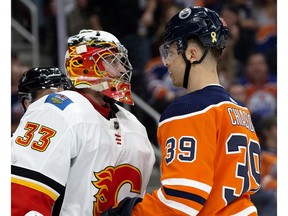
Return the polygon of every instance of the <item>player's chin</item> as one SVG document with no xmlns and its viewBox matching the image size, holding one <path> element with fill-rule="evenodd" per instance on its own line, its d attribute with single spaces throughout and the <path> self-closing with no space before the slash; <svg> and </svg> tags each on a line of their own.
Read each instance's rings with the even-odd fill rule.
<svg viewBox="0 0 288 216">
<path fill-rule="evenodd" d="M 175 87 L 181 87 L 183 86 L 179 83 L 180 82 L 172 78 L 172 82 Z"/>
</svg>

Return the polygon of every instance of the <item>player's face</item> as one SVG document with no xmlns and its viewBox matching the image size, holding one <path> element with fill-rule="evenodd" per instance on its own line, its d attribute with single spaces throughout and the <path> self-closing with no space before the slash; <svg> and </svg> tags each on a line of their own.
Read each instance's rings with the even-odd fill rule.
<svg viewBox="0 0 288 216">
<path fill-rule="evenodd" d="M 247 73 L 250 79 L 251 79 L 254 81 L 258 81 L 265 80 L 269 70 L 268 66 L 266 62 L 265 57 L 263 54 L 254 54 L 249 57 L 247 65 Z"/>
<path fill-rule="evenodd" d="M 183 82 L 183 78 L 185 69 L 185 65 L 182 57 L 180 53 L 179 55 L 177 51 L 177 47 L 176 43 L 174 43 L 169 46 L 169 52 L 167 57 L 165 60 L 166 64 L 165 64 L 167 67 L 174 86 L 182 87 Z"/>
<path fill-rule="evenodd" d="M 173 61 L 179 54 L 177 50 L 177 47 L 176 42 L 174 42 L 168 45 L 166 44 L 161 46 L 160 49 L 160 54 L 164 65 L 167 66 L 173 62 Z"/>
<path fill-rule="evenodd" d="M 105 57 L 103 61 L 104 70 L 108 72 L 109 76 L 114 78 L 121 77 L 121 74 L 122 76 L 123 72 L 126 72 L 126 70 L 122 63 L 114 56 L 116 55 L 109 55 Z"/>
</svg>

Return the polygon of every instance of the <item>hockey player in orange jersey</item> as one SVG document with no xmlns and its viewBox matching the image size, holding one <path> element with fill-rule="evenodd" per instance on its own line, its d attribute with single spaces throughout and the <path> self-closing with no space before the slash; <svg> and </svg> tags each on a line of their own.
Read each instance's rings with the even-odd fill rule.
<svg viewBox="0 0 288 216">
<path fill-rule="evenodd" d="M 143 199 L 139 198 L 126 198 L 117 205 L 107 211 L 102 215 L 123 215 L 168 216 L 183 215 L 214 216 L 246 216 L 257 215 L 257 210 L 250 199 L 250 195 L 256 192 L 260 186 L 260 145 L 251 118 L 249 110 L 239 102 L 232 98 L 220 84 L 217 72 L 217 60 L 225 47 L 228 39 L 228 30 L 224 21 L 216 12 L 203 7 L 188 7 L 177 14 L 167 23 L 164 34 L 164 43 L 160 48 L 160 52 L 163 62 L 168 68 L 172 81 L 175 86 L 186 88 L 189 93 L 177 99 L 165 109 L 161 116 L 158 128 L 158 140 L 162 151 L 161 172 L 161 182 L 162 186 L 151 194 L 146 194 Z"/>
</svg>

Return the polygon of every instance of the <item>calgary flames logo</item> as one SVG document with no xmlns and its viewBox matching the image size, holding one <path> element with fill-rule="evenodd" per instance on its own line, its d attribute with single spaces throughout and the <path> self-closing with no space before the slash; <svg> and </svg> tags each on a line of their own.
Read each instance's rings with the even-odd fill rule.
<svg viewBox="0 0 288 216">
<path fill-rule="evenodd" d="M 91 182 L 99 191 L 94 196 L 96 200 L 93 205 L 93 215 L 97 216 L 99 215 L 110 207 L 117 203 L 117 198 L 119 191 L 123 185 L 128 183 L 131 187 L 130 192 L 140 194 L 141 190 L 142 180 L 140 171 L 136 168 L 128 164 L 126 164 L 115 167 L 110 166 L 99 172 L 93 172 L 97 180 Z"/>
</svg>

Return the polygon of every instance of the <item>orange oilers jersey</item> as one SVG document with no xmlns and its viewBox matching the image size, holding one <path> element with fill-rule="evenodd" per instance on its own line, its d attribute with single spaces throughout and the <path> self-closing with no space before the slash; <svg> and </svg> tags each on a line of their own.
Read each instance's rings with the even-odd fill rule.
<svg viewBox="0 0 288 216">
<path fill-rule="evenodd" d="M 184 215 L 215 216 L 238 216 L 257 215 L 257 210 L 250 200 L 250 195 L 256 192 L 260 186 L 260 145 L 252 123 L 250 114 L 247 108 L 239 104 L 229 96 L 227 92 L 220 85 L 210 85 L 202 89 L 188 94 L 177 99 L 165 109 L 161 117 L 158 129 L 158 139 L 162 152 L 161 170 L 162 174 L 161 179 L 162 187 L 150 194 L 146 194 L 141 202 L 134 207 L 132 215 L 163 215 L 167 216 Z"/>
</svg>

